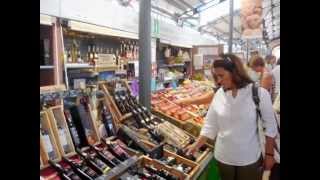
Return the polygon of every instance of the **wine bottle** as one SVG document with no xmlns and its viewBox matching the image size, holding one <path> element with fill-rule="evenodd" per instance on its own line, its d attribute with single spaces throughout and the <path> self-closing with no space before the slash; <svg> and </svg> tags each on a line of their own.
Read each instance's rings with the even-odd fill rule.
<svg viewBox="0 0 320 180">
<path fill-rule="evenodd" d="M 66 133 L 64 128 L 62 128 L 59 124 L 58 127 L 58 133 L 60 142 L 63 149 L 65 153 L 69 153 L 70 151 L 69 145 L 67 139 Z"/>
<path fill-rule="evenodd" d="M 159 176 L 168 180 L 178 180 L 179 178 L 173 175 L 170 175 L 168 171 L 164 170 L 165 169 L 158 170 L 152 166 L 148 165 L 144 165 L 146 166 L 144 168 L 150 172 L 150 173 L 155 174 Z"/>
<path fill-rule="evenodd" d="M 112 168 L 121 163 L 121 161 L 115 157 L 116 156 L 112 155 L 113 154 L 106 149 L 108 148 L 100 149 L 98 147 L 91 145 L 90 144 L 91 149 L 93 149 L 101 159 L 103 161 L 109 166 L 112 167 Z"/>
<path fill-rule="evenodd" d="M 124 150 L 123 150 L 121 146 L 115 142 L 110 142 L 112 141 L 105 142 L 104 140 L 101 142 L 107 146 L 109 151 L 116 157 L 122 161 L 124 161 L 130 158 L 129 154 Z"/>
<path fill-rule="evenodd" d="M 68 127 L 71 135 L 72 140 L 75 146 L 80 148 L 80 139 L 76 128 L 74 124 L 73 123 L 71 115 L 69 110 L 65 108 L 64 113 L 67 124 Z"/>
<path fill-rule="evenodd" d="M 68 50 L 67 55 L 67 61 L 68 63 L 72 63 L 72 59 L 71 50 Z"/>
<path fill-rule="evenodd" d="M 77 131 L 77 132 L 79 139 L 79 144 L 78 146 L 79 148 L 84 147 L 89 145 L 88 140 L 87 138 L 85 129 L 82 123 L 82 121 L 80 115 L 79 109 L 78 107 L 74 105 L 69 108 L 70 114 L 72 118 L 73 124 L 74 124 Z"/>
<path fill-rule="evenodd" d="M 90 154 L 82 152 L 81 150 L 77 148 L 76 151 L 81 157 L 90 167 L 91 168 L 100 175 L 105 174 L 111 169 L 110 167 L 98 158 L 94 155 L 96 154 Z"/>
<path fill-rule="evenodd" d="M 101 114 L 102 118 L 102 122 L 104 123 L 105 128 L 108 135 L 109 136 L 113 136 L 115 135 L 113 121 L 112 122 L 112 117 L 109 111 L 105 105 L 101 102 L 102 111 Z"/>
<path fill-rule="evenodd" d="M 93 180 L 99 176 L 95 171 L 86 165 L 83 161 L 81 162 L 76 162 L 68 158 L 64 157 L 61 158 L 72 168 L 72 169 L 81 179 L 88 180 Z"/>
<path fill-rule="evenodd" d="M 70 168 L 66 169 L 62 168 L 62 166 L 60 164 L 56 163 L 51 160 L 48 161 L 48 162 L 58 173 L 59 177 L 63 180 L 81 180 L 81 178 L 71 169 Z"/>
<path fill-rule="evenodd" d="M 97 46 L 94 50 L 93 55 L 93 62 L 94 66 L 95 64 L 98 60 L 98 54 L 97 49 L 98 51 Z"/>
<path fill-rule="evenodd" d="M 77 53 L 77 63 L 83 63 L 83 61 L 81 55 L 80 48 Z"/>
<path fill-rule="evenodd" d="M 40 129 L 42 137 L 42 141 L 43 140 L 46 151 L 49 157 L 49 159 L 53 159 L 52 160 L 56 159 L 56 152 L 55 152 L 51 141 L 50 136 L 47 130 L 42 127 L 42 123 L 40 123 Z M 40 117 L 41 119 L 41 116 Z"/>
<path fill-rule="evenodd" d="M 44 39 L 44 63 L 45 65 L 49 65 L 50 63 L 50 40 L 48 39 Z"/>
<path fill-rule="evenodd" d="M 114 98 L 117 105 L 119 109 L 122 114 L 126 114 L 127 112 L 127 110 L 124 104 L 123 103 L 123 102 L 119 95 L 115 94 Z"/>
</svg>

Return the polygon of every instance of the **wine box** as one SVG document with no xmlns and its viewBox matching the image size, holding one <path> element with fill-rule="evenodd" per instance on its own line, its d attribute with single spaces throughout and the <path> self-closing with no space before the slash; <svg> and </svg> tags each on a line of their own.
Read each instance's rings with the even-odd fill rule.
<svg viewBox="0 0 320 180">
<path fill-rule="evenodd" d="M 191 180 L 192 178 L 198 170 L 199 168 L 199 164 L 183 157 L 169 151 L 164 149 L 163 154 L 163 156 L 167 158 L 169 157 L 173 157 L 175 158 L 177 163 L 180 164 L 184 164 L 192 168 L 192 170 L 187 174 L 184 175 L 188 176 Z M 146 146 L 152 148 L 153 146 L 153 144 L 147 141 L 142 141 Z M 163 163 L 162 162 L 156 159 L 152 159 L 155 161 L 159 161 L 159 163 Z M 170 165 L 169 167 L 171 168 Z M 166 166 L 168 166 L 167 164 Z"/>
<path fill-rule="evenodd" d="M 89 122 L 85 122 L 87 123 L 87 126 L 85 126 L 82 120 L 82 125 L 86 127 L 83 128 L 88 129 L 93 133 L 91 134 L 92 136 L 93 143 L 90 144 L 94 144 L 100 141 L 100 137 L 101 139 L 100 134 L 98 130 L 97 121 L 96 123 L 96 118 L 92 112 L 92 108 L 90 104 L 88 104 L 88 112 L 86 112 L 87 118 L 84 118 Z M 78 98 L 76 103 L 79 109 L 81 105 L 82 106 L 80 102 L 80 99 Z M 90 141 L 88 138 L 88 142 L 90 143 Z"/>
<path fill-rule="evenodd" d="M 57 162 L 61 160 L 61 154 L 60 154 L 52 128 L 49 117 L 46 111 L 42 111 L 41 113 L 40 111 L 40 122 L 42 127 L 48 134 L 47 136 L 43 135 L 40 129 L 40 154 L 42 158 L 43 163 L 43 167 L 46 167 L 48 164 L 48 160 L 50 159 Z M 54 157 L 50 157 L 51 154 Z M 49 154 L 50 152 L 50 156 Z"/>
<path fill-rule="evenodd" d="M 109 109 L 112 110 L 114 110 L 116 118 L 119 122 L 120 122 L 127 118 L 132 116 L 132 113 L 130 113 L 122 114 L 115 102 L 114 98 L 113 97 L 113 92 L 115 88 L 115 86 L 111 86 L 110 83 L 102 82 L 100 82 L 99 86 L 102 91 L 103 91 L 105 96 L 104 96 L 106 104 L 109 105 Z M 126 81 L 118 81 L 115 83 L 120 83 L 125 89 L 130 91 L 130 89 Z"/>
<path fill-rule="evenodd" d="M 75 148 L 71 138 L 71 136 L 63 111 L 62 106 L 58 105 L 60 106 L 55 106 L 48 109 L 48 113 L 50 120 L 51 125 L 58 147 L 59 151 L 62 156 L 67 156 L 67 157 L 71 156 L 75 154 Z M 57 128 L 60 127 L 62 128 Z"/>
</svg>

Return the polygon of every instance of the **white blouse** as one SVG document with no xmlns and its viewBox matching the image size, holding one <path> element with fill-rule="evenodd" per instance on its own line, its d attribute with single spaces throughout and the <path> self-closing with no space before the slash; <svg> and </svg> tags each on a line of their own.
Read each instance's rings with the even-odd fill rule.
<svg viewBox="0 0 320 180">
<path fill-rule="evenodd" d="M 214 155 L 217 160 L 225 164 L 236 166 L 245 166 L 256 162 L 260 158 L 261 152 L 258 136 L 257 129 L 255 105 L 252 99 L 252 83 L 243 88 L 239 89 L 235 98 L 232 96 L 231 91 L 225 91 L 221 88 L 217 91 L 206 116 L 204 124 L 201 131 L 201 135 L 212 139 L 216 139 L 215 150 Z M 260 106 L 264 126 L 266 127 L 265 135 L 271 137 L 275 137 L 277 133 L 276 124 L 270 95 L 264 88 L 259 88 Z"/>
</svg>

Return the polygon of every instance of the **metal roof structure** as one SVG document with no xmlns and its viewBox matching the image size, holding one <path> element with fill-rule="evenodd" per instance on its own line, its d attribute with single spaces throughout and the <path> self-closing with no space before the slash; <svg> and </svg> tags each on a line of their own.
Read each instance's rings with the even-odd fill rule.
<svg viewBox="0 0 320 180">
<path fill-rule="evenodd" d="M 205 34 L 209 34 L 217 39 L 217 41 L 227 43 L 229 36 L 229 22 L 230 18 L 229 13 L 229 0 L 152 0 L 152 11 L 153 13 L 166 18 L 180 26 L 189 26 Z M 258 39 L 246 41 L 241 38 L 240 6 L 241 0 L 234 0 L 234 13 L 233 20 L 234 24 L 233 33 L 233 43 L 236 47 L 237 45 L 242 47 L 249 43 L 251 47 L 258 47 L 265 46 L 275 39 L 280 39 L 280 0 L 263 0 L 263 39 Z M 130 4 L 136 3 L 137 5 L 139 0 L 119 0 L 119 1 Z"/>
</svg>

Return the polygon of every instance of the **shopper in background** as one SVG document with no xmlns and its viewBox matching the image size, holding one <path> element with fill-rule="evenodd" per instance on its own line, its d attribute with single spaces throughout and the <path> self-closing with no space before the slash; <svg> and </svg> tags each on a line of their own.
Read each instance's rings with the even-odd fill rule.
<svg viewBox="0 0 320 180">
<path fill-rule="evenodd" d="M 256 116 L 256 108 L 252 96 L 252 87 L 253 83 L 245 71 L 239 58 L 232 54 L 221 55 L 221 60 L 215 60 L 213 64 L 214 71 L 221 86 L 216 93 L 207 113 L 200 135 L 196 142 L 187 148 L 187 153 L 192 154 L 198 150 L 208 139 L 216 140 L 215 143 L 214 156 L 218 163 L 218 166 L 222 180 L 261 180 L 262 168 L 261 170 L 262 160 L 262 150 L 259 141 L 258 128 Z M 265 127 L 266 145 L 264 164 L 265 170 L 270 170 L 273 166 L 275 162 L 273 155 L 274 139 L 277 133 L 275 120 L 270 95 L 265 89 L 259 87 L 260 108 Z"/>
<path fill-rule="evenodd" d="M 275 143 L 277 143 L 278 151 L 279 149 L 279 155 L 277 152 L 275 155 L 275 160 L 276 162 L 271 171 L 270 180 L 280 180 L 280 133 L 276 135 Z M 277 124 L 280 131 L 280 90 L 277 96 L 273 105 L 274 110 L 276 114 L 277 119 Z"/>
<path fill-rule="evenodd" d="M 276 67 L 272 70 L 272 74 L 274 79 L 275 85 L 275 94 L 277 95 L 280 91 L 280 57 L 277 62 L 277 63 Z"/>
<path fill-rule="evenodd" d="M 271 96 L 272 101 L 274 100 L 275 96 L 275 81 L 271 72 L 265 67 L 265 63 L 262 57 L 258 56 L 257 56 L 253 58 L 250 65 L 253 71 L 257 73 L 259 77 L 258 78 L 259 80 L 255 82 L 259 82 L 261 87 L 265 88 L 270 94 Z"/>
<path fill-rule="evenodd" d="M 267 55 L 265 58 L 266 63 L 266 67 L 270 73 L 272 71 L 276 64 L 276 57 L 273 55 Z"/>
</svg>

